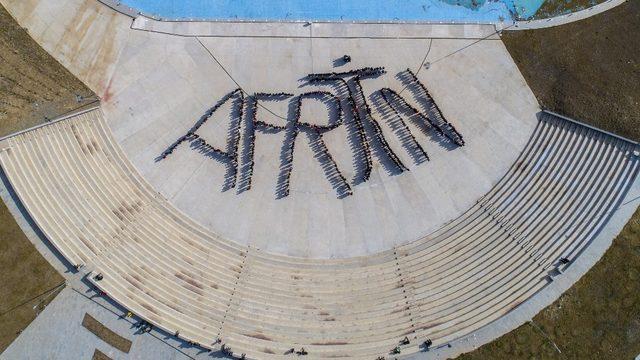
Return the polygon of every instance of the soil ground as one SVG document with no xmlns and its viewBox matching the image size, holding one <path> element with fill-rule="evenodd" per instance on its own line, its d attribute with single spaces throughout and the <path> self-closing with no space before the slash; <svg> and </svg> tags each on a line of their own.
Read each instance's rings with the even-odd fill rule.
<svg viewBox="0 0 640 360">
<path fill-rule="evenodd" d="M 532 19 L 541 19 L 569 13 L 585 9 L 607 0 L 546 0 L 534 15 Z"/>
<path fill-rule="evenodd" d="M 640 16 L 640 1 L 632 0 L 609 11 L 586 20 L 563 26 L 543 30 L 504 32 L 503 40 L 542 106 L 636 141 L 640 140 Z M 553 304 L 534 317 L 533 321 L 471 353 L 460 356 L 459 360 L 510 359 L 634 359 L 640 352 L 640 208 L 615 240 L 601 260 L 581 279 Z"/>
<path fill-rule="evenodd" d="M 127 353 L 130 351 L 132 343 L 131 341 L 121 336 L 105 326 L 97 320 L 87 313 L 86 312 L 83 320 L 82 325 L 99 338 L 107 343 L 113 347 L 123 352 L 123 353 Z"/>
<path fill-rule="evenodd" d="M 640 139 L 640 90 L 638 86 L 640 50 L 640 1 L 632 0 L 610 11 L 587 20 L 557 28 L 523 32 L 505 32 L 503 39 L 542 106 L 636 140 Z M 633 359 L 640 351 L 640 210 L 625 228 L 599 263 L 560 299 L 536 316 L 533 321 L 472 353 L 463 355 L 460 359 Z M 91 92 L 32 41 L 0 6 L 0 135 L 8 134 L 46 121 L 81 105 L 76 98 L 93 98 Z M 63 279 L 42 257 L 26 238 L 4 205 L 0 204 L 0 323 L 0 352 L 35 318 L 36 314 L 55 294 Z"/>
<path fill-rule="evenodd" d="M 636 141 L 640 140 L 640 0 L 631 0 L 601 14 L 576 22 L 561 26 L 538 30 L 522 31 L 504 31 L 502 39 L 537 98 L 541 106 L 548 109 L 629 138 Z"/>
<path fill-rule="evenodd" d="M 54 297 L 64 287 L 64 280 L 40 254 L 26 237 L 4 204 L 0 200 L 0 325 L 0 352 L 2 352 Z"/>
<path fill-rule="evenodd" d="M 31 39 L 27 32 L 21 28 L 2 6 L 0 6 L 0 137 L 44 122 L 94 100 L 96 100 L 92 92 Z"/>
<path fill-rule="evenodd" d="M 95 349 L 94 354 L 92 358 L 92 360 L 113 360 L 105 354 L 100 351 L 101 350 Z"/>
<path fill-rule="evenodd" d="M 94 100 L 93 94 L 89 90 L 35 43 L 23 29 L 19 27 L 2 6 L 0 6 L 0 137 L 41 123 Z M 64 280 L 39 253 L 26 237 L 4 204 L 0 200 L 0 325 L 0 354 L 55 296 L 64 287 Z M 76 94 L 84 99 L 78 102 Z"/>
</svg>

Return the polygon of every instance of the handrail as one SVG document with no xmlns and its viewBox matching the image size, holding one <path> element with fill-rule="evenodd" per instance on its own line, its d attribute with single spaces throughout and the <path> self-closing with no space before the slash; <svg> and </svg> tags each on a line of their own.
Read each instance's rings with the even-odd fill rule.
<svg viewBox="0 0 640 360">
<path fill-rule="evenodd" d="M 570 122 L 590 129 L 616 138 L 627 142 L 636 145 L 640 145 L 640 143 L 638 142 L 624 137 L 613 133 L 585 123 L 557 113 L 549 110 L 543 109 L 543 112 L 560 118 Z"/>
<path fill-rule="evenodd" d="M 44 123 L 33 126 L 23 130 L 1 137 L 0 138 L 0 142 L 13 137 L 50 125 L 73 117 L 87 113 L 100 108 L 99 100 L 96 100 L 88 104 L 87 104 L 63 114 L 51 120 Z"/>
</svg>

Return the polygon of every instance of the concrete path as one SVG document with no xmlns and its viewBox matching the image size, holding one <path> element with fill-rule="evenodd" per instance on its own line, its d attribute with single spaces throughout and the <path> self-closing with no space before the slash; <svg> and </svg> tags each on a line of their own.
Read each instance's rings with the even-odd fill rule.
<svg viewBox="0 0 640 360">
<path fill-rule="evenodd" d="M 180 349 L 181 344 L 165 340 L 164 336 L 155 332 L 142 334 L 136 334 L 137 329 L 133 325 L 136 320 L 121 317 L 123 312 L 96 295 L 91 291 L 79 290 L 73 285 L 68 285 L 1 355 L 0 359 L 12 360 L 43 359 L 91 359 L 96 348 L 114 360 L 139 359 L 155 359 L 180 360 L 197 358 L 197 352 L 188 348 Z M 85 313 L 89 314 L 101 323 L 118 334 L 132 341 L 132 346 L 129 353 L 125 353 L 111 346 L 93 334 L 81 325 Z"/>
</svg>

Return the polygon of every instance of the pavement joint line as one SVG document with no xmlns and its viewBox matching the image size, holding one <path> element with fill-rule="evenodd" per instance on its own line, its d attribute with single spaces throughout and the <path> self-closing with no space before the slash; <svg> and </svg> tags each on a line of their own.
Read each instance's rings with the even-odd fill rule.
<svg viewBox="0 0 640 360">
<path fill-rule="evenodd" d="M 231 24 L 262 24 L 266 23 L 283 24 L 288 24 L 292 25 L 297 24 L 351 25 L 413 25 L 417 26 L 432 25 L 453 25 L 462 26 L 466 25 L 487 26 L 493 26 L 502 25 L 506 23 L 515 24 L 515 21 L 470 21 L 458 20 L 440 21 L 436 20 L 416 21 L 402 21 L 398 20 L 394 21 L 388 20 L 373 21 L 369 20 L 348 20 L 344 21 L 330 20 L 312 20 L 306 19 L 302 20 L 247 19 L 249 20 L 237 19 L 217 19 L 181 18 L 165 18 L 152 14 L 148 14 L 137 10 L 127 6 L 121 5 L 121 1 L 113 0 L 97 0 L 109 7 L 118 7 L 121 9 L 116 11 L 123 12 L 125 10 L 129 10 L 136 14 L 132 18 L 143 17 L 155 21 L 165 23 L 208 23 Z M 114 4 L 113 6 L 108 4 Z"/>
<path fill-rule="evenodd" d="M 461 48 L 443 56 L 429 63 L 433 64 L 438 62 L 463 51 L 468 48 L 473 46 L 479 43 L 484 40 L 492 40 L 487 38 L 491 37 L 502 32 L 500 31 L 507 30 L 513 26 L 514 25 L 512 25 L 500 30 L 496 30 L 495 32 L 488 35 L 482 38 L 477 39 L 473 42 L 464 46 Z"/>
<path fill-rule="evenodd" d="M 313 36 L 312 39 L 335 39 L 356 40 L 360 39 L 379 40 L 425 40 L 429 39 L 444 40 L 477 40 L 500 41 L 502 40 L 499 38 L 489 38 L 501 32 L 496 30 L 495 32 L 488 36 L 482 37 L 462 37 L 424 36 L 341 36 Z M 132 28 L 132 30 L 166 35 L 180 37 L 189 38 L 193 37 L 200 38 L 244 38 L 267 39 L 308 39 L 310 36 L 260 35 L 218 35 L 196 34 L 182 34 L 163 31 L 137 28 Z"/>
<path fill-rule="evenodd" d="M 236 80 L 219 60 L 215 56 L 211 50 L 206 47 L 197 36 L 196 39 L 204 49 L 211 57 L 220 67 L 225 73 L 247 97 L 252 97 Z M 275 116 L 283 120 L 287 120 L 287 117 L 284 117 L 276 113 L 258 102 L 256 102 L 257 105 L 270 113 Z"/>
</svg>

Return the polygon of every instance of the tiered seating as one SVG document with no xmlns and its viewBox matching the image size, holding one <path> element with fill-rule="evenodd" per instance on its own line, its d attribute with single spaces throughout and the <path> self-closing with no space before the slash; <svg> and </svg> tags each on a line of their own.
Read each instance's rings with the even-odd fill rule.
<svg viewBox="0 0 640 360">
<path fill-rule="evenodd" d="M 290 348 L 305 348 L 311 358 L 350 357 L 371 359 L 387 355 L 406 335 L 412 342 L 401 346 L 402 355 L 418 352 L 423 341 L 430 338 L 436 347 L 473 331 L 507 314 L 550 282 L 549 272 L 560 265 L 559 258 L 574 259 L 586 248 L 621 200 L 638 172 L 639 161 L 632 153 L 636 145 L 548 114 L 543 116 L 527 147 L 504 178 L 472 208 L 439 230 L 419 240 L 372 256 L 337 260 L 302 259 L 268 254 L 256 248 L 246 248 L 213 235 L 168 204 L 135 172 L 113 140 L 98 109 L 11 138 L 0 144 L 0 162 L 18 196 L 41 230 L 72 264 L 80 264 L 104 278 L 94 283 L 123 306 L 170 333 L 180 332 L 180 336 L 209 348 L 219 349 L 222 343 L 237 355 L 244 353 L 250 358 L 283 358 Z"/>
</svg>

